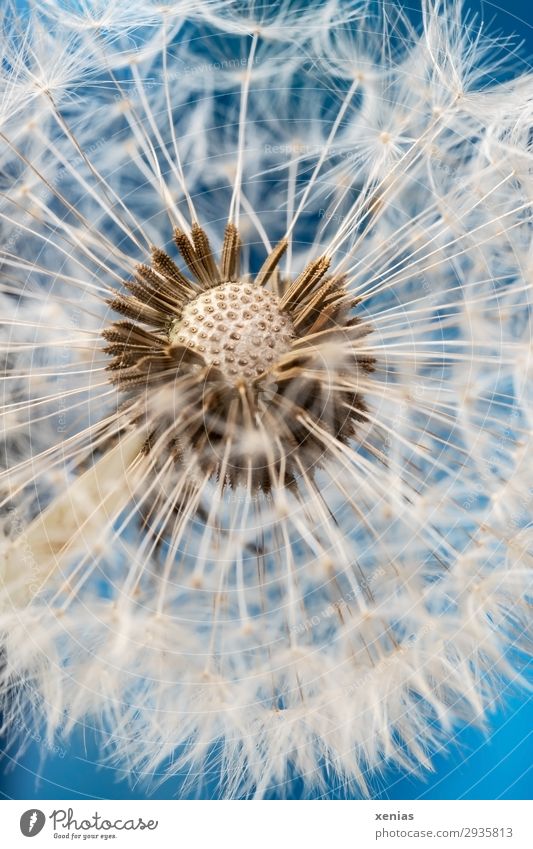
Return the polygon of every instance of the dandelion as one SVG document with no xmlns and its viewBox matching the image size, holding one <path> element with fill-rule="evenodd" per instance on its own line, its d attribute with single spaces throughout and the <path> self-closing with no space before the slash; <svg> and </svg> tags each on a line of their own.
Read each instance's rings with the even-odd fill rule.
<svg viewBox="0 0 533 849">
<path fill-rule="evenodd" d="M 9 49 L 2 67 L 0 207 L 3 377 L 0 582 L 1 682 L 6 728 L 27 728 L 29 715 L 51 742 L 80 725 L 100 725 L 106 736 L 105 756 L 123 762 L 135 775 L 185 774 L 200 794 L 207 775 L 230 797 L 284 793 L 291 775 L 300 775 L 309 793 L 320 792 L 332 773 L 349 794 L 372 793 L 372 772 L 389 763 L 411 771 L 430 769 L 432 752 L 462 722 L 485 724 L 504 681 L 520 684 L 528 639 L 532 532 L 531 246 L 533 78 L 507 61 L 509 43 L 489 40 L 453 0 L 423 0 L 419 29 L 400 9 L 379 3 L 266 4 L 218 0 L 117 4 L 50 0 L 22 20 L 8 7 L 2 24 Z"/>
</svg>

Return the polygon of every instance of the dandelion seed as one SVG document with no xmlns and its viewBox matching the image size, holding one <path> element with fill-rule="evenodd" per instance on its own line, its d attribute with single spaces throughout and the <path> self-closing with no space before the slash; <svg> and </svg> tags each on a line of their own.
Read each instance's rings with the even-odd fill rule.
<svg viewBox="0 0 533 849">
<path fill-rule="evenodd" d="M 493 82 L 503 65 L 493 44 L 466 22 L 456 2 L 423 2 L 420 33 L 404 15 L 364 4 L 320 3 L 316 9 L 217 0 L 201 3 L 74 4 L 52 0 L 23 27 L 11 11 L 4 19 L 4 37 L 14 44 L 2 69 L 0 205 L 4 447 L 1 480 L 0 623 L 5 661 L 0 676 L 7 727 L 27 727 L 30 706 L 51 740 L 81 724 L 98 722 L 110 738 L 108 756 L 126 762 L 133 774 L 181 773 L 197 784 L 213 773 L 227 796 L 279 794 L 294 773 L 315 793 L 333 771 L 351 794 L 372 792 L 372 772 L 388 762 L 407 770 L 429 769 L 435 744 L 461 722 L 484 722 L 503 679 L 521 681 L 531 593 L 531 331 L 531 228 L 532 178 L 530 74 Z"/>
</svg>

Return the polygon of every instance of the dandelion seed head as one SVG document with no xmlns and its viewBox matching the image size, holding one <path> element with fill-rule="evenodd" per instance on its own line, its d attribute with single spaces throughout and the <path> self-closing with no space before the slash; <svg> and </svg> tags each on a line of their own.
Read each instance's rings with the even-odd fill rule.
<svg viewBox="0 0 533 849">
<path fill-rule="evenodd" d="M 315 5 L 255 2 L 89 3 L 49 0 L 39 26 L 16 25 L 2 69 L 0 219 L 4 447 L 0 472 L 0 626 L 5 662 L 0 670 L 2 708 L 13 727 L 33 709 L 51 737 L 86 723 L 102 726 L 114 758 L 145 777 L 157 771 L 215 775 L 225 796 L 278 794 L 294 771 L 315 794 L 334 773 L 352 794 L 372 791 L 372 772 L 390 763 L 409 771 L 430 767 L 435 748 L 462 722 L 484 721 L 505 680 L 520 685 L 523 656 L 531 647 L 527 623 L 532 557 L 530 458 L 533 422 L 531 383 L 531 76 L 527 71 L 497 82 L 502 63 L 493 43 L 466 22 L 458 2 L 425 2 L 417 29 L 397 5 L 325 2 Z"/>
<path fill-rule="evenodd" d="M 182 317 L 174 321 L 169 332 L 170 343 L 177 342 L 191 347 L 202 353 L 206 362 L 220 367 L 229 382 L 258 377 L 273 366 L 276 359 L 289 351 L 294 332 L 290 318 L 280 310 L 279 300 L 274 293 L 244 284 L 234 283 L 224 283 L 198 296 L 184 307 Z"/>
<path fill-rule="evenodd" d="M 233 486 L 244 480 L 254 489 L 270 490 L 275 485 L 275 469 L 282 469 L 295 480 L 301 462 L 311 475 L 320 466 L 323 449 L 301 424 L 306 415 L 337 439 L 347 440 L 353 434 L 356 423 L 365 420 L 364 400 L 345 375 L 347 369 L 372 370 L 372 357 L 358 357 L 357 346 L 368 331 L 351 312 L 353 300 L 346 296 L 341 277 L 328 276 L 329 258 L 313 259 L 295 280 L 278 280 L 278 265 L 288 245 L 284 240 L 270 252 L 254 280 L 240 281 L 241 239 L 234 224 L 227 227 L 219 264 L 215 261 L 206 233 L 195 223 L 190 238 L 177 229 L 174 239 L 192 277 L 187 279 L 167 253 L 154 247 L 150 265 L 139 265 L 134 280 L 124 283 L 131 293 L 111 300 L 111 307 L 136 322 L 120 320 L 104 330 L 112 382 L 135 395 L 148 398 L 154 386 L 177 381 L 174 400 L 175 423 L 171 425 L 169 409 L 156 420 L 153 411 L 162 407 L 149 402 L 142 426 L 149 428 L 147 450 L 158 444 L 158 434 L 167 433 L 166 451 L 180 463 L 186 456 L 205 473 L 212 473 Z M 179 408 L 180 379 L 189 386 L 190 404 L 185 417 Z M 279 295 L 267 287 L 274 278 Z M 249 450 L 263 444 L 265 452 Z"/>
</svg>

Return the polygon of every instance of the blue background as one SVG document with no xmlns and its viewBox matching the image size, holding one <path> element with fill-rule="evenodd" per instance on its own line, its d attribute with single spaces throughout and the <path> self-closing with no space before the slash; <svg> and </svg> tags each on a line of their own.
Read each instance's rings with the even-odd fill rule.
<svg viewBox="0 0 533 849">
<path fill-rule="evenodd" d="M 379 799 L 531 799 L 533 787 L 533 699 L 509 694 L 501 692 L 501 702 L 490 717 L 490 732 L 484 734 L 479 729 L 467 728 L 461 730 L 443 752 L 434 757 L 435 772 L 422 778 L 393 771 L 386 771 L 371 779 L 372 796 Z M 16 747 L 6 750 L 0 738 L 0 796 L 4 798 L 27 799 L 146 799 L 146 787 L 112 766 L 97 766 L 99 758 L 97 735 L 85 729 L 55 751 L 42 742 L 31 742 L 24 753 L 17 753 Z M 503 4 L 465 0 L 465 9 L 480 13 L 491 34 L 516 34 L 523 43 L 520 53 L 527 65 L 533 58 L 533 5 L 530 0 L 508 0 Z M 180 781 L 178 777 L 163 783 L 151 793 L 152 798 L 170 799 L 179 794 Z M 288 798 L 302 798 L 302 786 L 296 778 L 288 789 Z M 331 785 L 325 798 L 343 798 L 342 789 Z M 216 794 L 215 785 L 207 782 L 202 795 L 208 797 Z"/>
</svg>

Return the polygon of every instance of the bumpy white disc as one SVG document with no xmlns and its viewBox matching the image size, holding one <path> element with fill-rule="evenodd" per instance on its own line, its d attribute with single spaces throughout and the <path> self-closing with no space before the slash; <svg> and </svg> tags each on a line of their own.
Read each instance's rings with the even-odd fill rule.
<svg viewBox="0 0 533 849">
<path fill-rule="evenodd" d="M 288 351 L 295 334 L 292 322 L 289 316 L 280 310 L 278 297 L 274 293 L 248 283 L 226 282 L 203 293 L 185 306 L 182 317 L 174 322 L 169 335 L 170 342 L 186 345 L 201 353 L 207 362 L 217 366 L 232 382 L 241 379 L 253 379 L 268 369 L 282 355 Z"/>
</svg>

